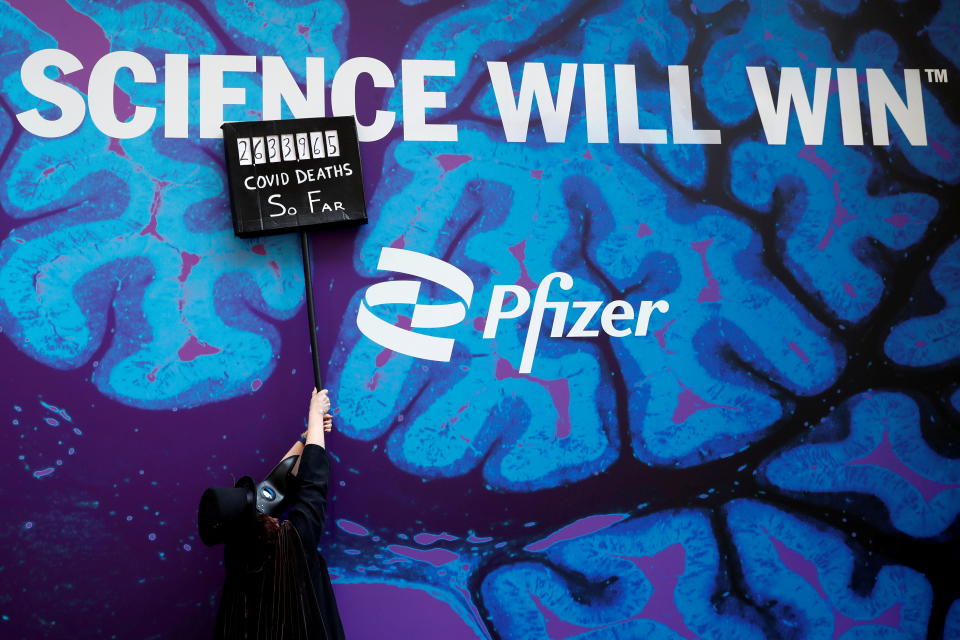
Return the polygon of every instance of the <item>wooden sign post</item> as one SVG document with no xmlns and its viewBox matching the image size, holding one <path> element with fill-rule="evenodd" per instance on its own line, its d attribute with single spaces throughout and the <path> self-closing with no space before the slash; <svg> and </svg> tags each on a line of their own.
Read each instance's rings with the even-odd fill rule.
<svg viewBox="0 0 960 640">
<path fill-rule="evenodd" d="M 223 125 L 226 160 L 234 233 L 243 238 L 299 231 L 303 266 L 313 368 L 316 389 L 322 388 L 319 358 L 308 230 L 367 223 L 358 141 L 354 116 L 254 122 L 231 122 Z"/>
</svg>

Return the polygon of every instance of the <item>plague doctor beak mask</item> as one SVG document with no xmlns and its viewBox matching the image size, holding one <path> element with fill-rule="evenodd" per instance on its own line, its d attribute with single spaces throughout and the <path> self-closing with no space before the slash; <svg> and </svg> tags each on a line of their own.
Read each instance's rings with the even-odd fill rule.
<svg viewBox="0 0 960 640">
<path fill-rule="evenodd" d="M 258 515 L 279 516 L 284 509 L 290 492 L 291 472 L 299 457 L 295 455 L 282 460 L 261 483 L 255 484 L 250 476 L 245 476 L 239 479 L 233 488 L 221 487 L 212 487 L 205 490 L 201 498 L 198 511 L 198 528 L 201 539 L 208 547 L 241 538 L 255 529 Z"/>
</svg>

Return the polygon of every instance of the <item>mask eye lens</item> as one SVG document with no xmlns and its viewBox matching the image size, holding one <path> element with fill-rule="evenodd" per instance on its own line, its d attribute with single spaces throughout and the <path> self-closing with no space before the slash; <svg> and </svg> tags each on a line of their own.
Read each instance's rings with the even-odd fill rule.
<svg viewBox="0 0 960 640">
<path fill-rule="evenodd" d="M 276 498 L 276 494 L 274 490 L 268 487 L 262 487 L 261 490 L 261 494 L 264 499 L 271 501 Z"/>
</svg>

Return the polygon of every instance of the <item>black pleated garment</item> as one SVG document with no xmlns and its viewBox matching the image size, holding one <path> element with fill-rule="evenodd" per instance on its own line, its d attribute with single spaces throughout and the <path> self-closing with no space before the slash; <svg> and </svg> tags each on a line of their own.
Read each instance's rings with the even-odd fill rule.
<svg viewBox="0 0 960 640">
<path fill-rule="evenodd" d="M 227 548 L 227 575 L 219 609 L 215 638 L 225 640 L 326 640 L 322 618 L 307 568 L 303 547 L 296 530 L 289 521 L 281 523 L 275 539 L 268 543 L 254 543 L 259 549 L 249 544 L 246 548 L 234 545 Z M 244 557 L 231 557 L 240 554 Z"/>
</svg>

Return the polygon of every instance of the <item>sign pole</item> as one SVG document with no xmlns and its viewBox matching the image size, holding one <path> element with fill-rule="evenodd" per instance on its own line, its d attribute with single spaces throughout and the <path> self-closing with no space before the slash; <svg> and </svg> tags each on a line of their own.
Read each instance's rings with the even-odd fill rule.
<svg viewBox="0 0 960 640">
<path fill-rule="evenodd" d="M 315 313 L 310 252 L 308 237 L 304 230 L 299 233 L 300 239 L 302 260 L 303 264 L 307 311 L 313 371 L 316 390 L 322 389 L 321 382 L 320 365 L 318 351 L 318 344 Z"/>
</svg>

